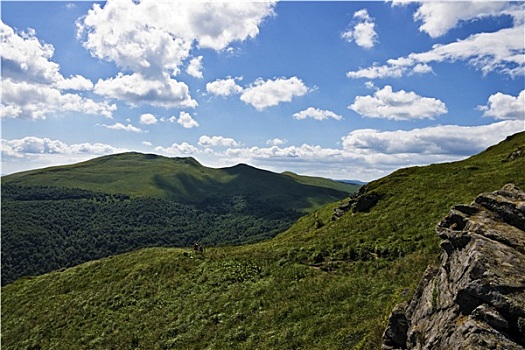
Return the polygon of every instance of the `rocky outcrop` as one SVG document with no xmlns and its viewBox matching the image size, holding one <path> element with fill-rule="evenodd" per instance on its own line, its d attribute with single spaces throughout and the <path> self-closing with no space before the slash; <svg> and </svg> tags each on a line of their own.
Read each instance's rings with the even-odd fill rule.
<svg viewBox="0 0 525 350">
<path fill-rule="evenodd" d="M 525 349 L 525 192 L 510 183 L 498 191 L 479 195 L 471 205 L 459 205 L 452 208 L 448 216 L 438 224 L 436 231 L 443 240 L 441 244 L 443 251 L 440 266 L 428 268 L 410 303 L 397 306 L 392 313 L 384 337 L 383 349 L 503 349 Z"/>
<path fill-rule="evenodd" d="M 367 193 L 367 189 L 366 186 L 363 186 L 358 193 L 350 196 L 349 199 L 340 203 L 337 208 L 335 208 L 333 213 L 332 220 L 335 220 L 342 216 L 351 209 L 352 213 L 364 212 L 368 212 L 372 207 L 376 205 L 381 198 L 380 194 L 372 192 L 373 193 Z"/>
</svg>

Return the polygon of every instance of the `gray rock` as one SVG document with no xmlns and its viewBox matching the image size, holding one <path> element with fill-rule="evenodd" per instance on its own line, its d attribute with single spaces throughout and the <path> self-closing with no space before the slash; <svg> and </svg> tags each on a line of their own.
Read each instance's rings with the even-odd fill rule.
<svg viewBox="0 0 525 350">
<path fill-rule="evenodd" d="M 441 245 L 444 251 L 441 257 L 441 264 L 438 268 L 428 269 L 409 304 L 395 308 L 384 334 L 383 350 L 403 349 L 525 349 L 525 192 L 510 183 L 498 191 L 479 195 L 471 205 L 459 205 L 452 208 L 448 216 L 438 224 L 436 230 L 440 238 L 444 240 Z"/>
</svg>

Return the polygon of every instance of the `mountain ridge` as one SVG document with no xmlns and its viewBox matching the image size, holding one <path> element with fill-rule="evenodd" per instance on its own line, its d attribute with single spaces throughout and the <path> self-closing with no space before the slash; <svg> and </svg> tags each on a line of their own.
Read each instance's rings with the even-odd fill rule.
<svg viewBox="0 0 525 350">
<path fill-rule="evenodd" d="M 340 202 L 331 203 L 297 220 L 293 226 L 272 239 L 248 245 L 206 248 L 203 254 L 180 248 L 147 248 L 36 277 L 24 277 L 2 288 L 2 344 L 7 349 L 23 348 L 90 349 L 123 348 L 245 349 L 380 349 L 388 316 L 395 305 L 412 297 L 427 266 L 438 262 L 440 240 L 435 233 L 435 226 L 455 204 L 469 202 L 480 193 L 494 191 L 508 183 L 525 188 L 525 152 L 525 133 L 519 133 L 477 155 L 462 161 L 402 169 L 366 185 L 360 195 L 377 194 L 380 199 L 365 212 L 349 211 L 337 219 L 331 219 Z"/>
<path fill-rule="evenodd" d="M 193 157 L 178 157 L 170 158 L 154 154 L 147 154 L 136 152 L 126 152 L 118 154 L 99 157 L 86 161 L 69 165 L 51 167 L 26 171 L 8 175 L 2 177 L 2 183 L 38 185 L 42 184 L 60 187 L 76 188 L 113 194 L 125 194 L 133 196 L 154 196 L 167 197 L 180 201 L 200 201 L 210 196 L 219 195 L 245 195 L 242 191 L 253 193 L 252 187 L 262 187 L 266 189 L 266 194 L 259 191 L 259 195 L 265 200 L 270 200 L 275 196 L 291 203 L 283 205 L 287 209 L 293 209 L 303 211 L 311 211 L 321 204 L 336 200 L 356 191 L 360 185 L 350 184 L 341 184 L 337 181 L 308 176 L 280 174 L 243 164 L 220 168 L 212 168 L 204 166 Z M 267 186 L 271 180 L 273 186 Z M 319 194 L 321 199 L 314 199 Z M 305 200 L 297 199 L 305 196 Z M 276 187 L 276 191 L 271 190 Z"/>
</svg>

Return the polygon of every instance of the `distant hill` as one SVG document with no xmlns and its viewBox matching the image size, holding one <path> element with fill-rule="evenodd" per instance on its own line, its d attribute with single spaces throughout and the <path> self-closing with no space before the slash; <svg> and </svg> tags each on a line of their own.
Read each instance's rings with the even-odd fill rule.
<svg viewBox="0 0 525 350">
<path fill-rule="evenodd" d="M 198 349 L 380 349 L 387 318 L 394 305 L 410 299 L 427 265 L 438 263 L 439 241 L 434 227 L 449 212 L 451 205 L 471 202 L 480 193 L 497 190 L 509 183 L 525 188 L 525 132 L 515 135 L 477 155 L 463 161 L 403 169 L 366 185 L 354 201 L 373 198 L 364 209 L 347 200 L 334 202 L 298 219 L 292 227 L 272 239 L 248 245 L 209 248 L 202 254 L 180 248 L 150 248 L 99 260 L 36 277 L 24 277 L 2 288 L 2 348 L 100 349 L 165 348 Z M 351 208 L 336 220 L 333 210 L 342 207 Z"/>
<path fill-rule="evenodd" d="M 191 246 L 196 240 L 205 245 L 243 244 L 269 238 L 287 229 L 298 217 L 327 203 L 345 198 L 359 187 L 354 185 L 343 185 L 335 181 L 289 174 L 278 174 L 243 165 L 220 169 L 207 168 L 192 158 L 168 158 L 149 154 L 125 153 L 95 159 L 81 163 L 17 173 L 2 178 L 2 284 L 9 283 L 23 276 L 39 274 L 116 254 L 151 246 Z"/>
<path fill-rule="evenodd" d="M 197 203 L 211 197 L 251 196 L 261 201 L 273 201 L 282 208 L 307 212 L 329 202 L 343 198 L 358 189 L 359 185 L 343 184 L 336 181 L 287 173 L 279 174 L 242 164 L 227 168 L 216 169 L 203 166 L 193 158 L 171 158 L 150 154 L 130 152 L 101 157 L 80 163 L 22 172 L 2 177 L 2 184 L 13 184 L 23 186 L 48 186 L 80 189 L 109 194 L 125 194 L 133 197 L 144 196 L 167 198 L 183 203 Z"/>
<path fill-rule="evenodd" d="M 336 180 L 342 183 L 348 184 L 359 185 L 357 186 L 362 186 L 367 184 L 367 182 L 365 182 L 358 180 Z"/>
</svg>

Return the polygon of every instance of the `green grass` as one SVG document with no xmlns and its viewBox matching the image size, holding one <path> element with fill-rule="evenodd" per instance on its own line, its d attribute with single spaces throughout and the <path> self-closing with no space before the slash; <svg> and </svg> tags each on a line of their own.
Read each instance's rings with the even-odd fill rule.
<svg viewBox="0 0 525 350">
<path fill-rule="evenodd" d="M 309 212 L 329 202 L 340 199 L 358 190 L 359 186 L 340 183 L 336 181 L 306 176 L 279 174 L 244 165 L 218 169 L 205 167 L 192 158 L 168 158 L 150 154 L 128 153 L 106 156 L 73 165 L 53 167 L 23 172 L 2 177 L 2 183 L 10 183 L 19 185 L 67 187 L 113 194 L 126 194 L 132 196 L 145 196 L 169 198 L 184 203 L 200 202 L 210 197 L 252 196 L 260 201 L 271 201 L 283 208 Z"/>
<path fill-rule="evenodd" d="M 525 157 L 507 161 L 517 148 L 525 148 L 525 133 L 520 133 L 466 161 L 404 169 L 367 185 L 367 191 L 381 194 L 381 200 L 367 213 L 347 214 L 333 222 L 331 218 L 336 202 L 302 218 L 287 231 L 270 240 L 251 245 L 207 249 L 203 256 L 183 249 L 151 248 L 96 261 L 37 277 L 23 278 L 2 289 L 2 346 L 6 349 L 134 349 L 379 349 L 388 314 L 395 304 L 410 297 L 426 267 L 436 263 L 440 250 L 434 228 L 454 204 L 471 202 L 479 193 L 497 190 L 510 181 L 525 188 Z"/>
</svg>

